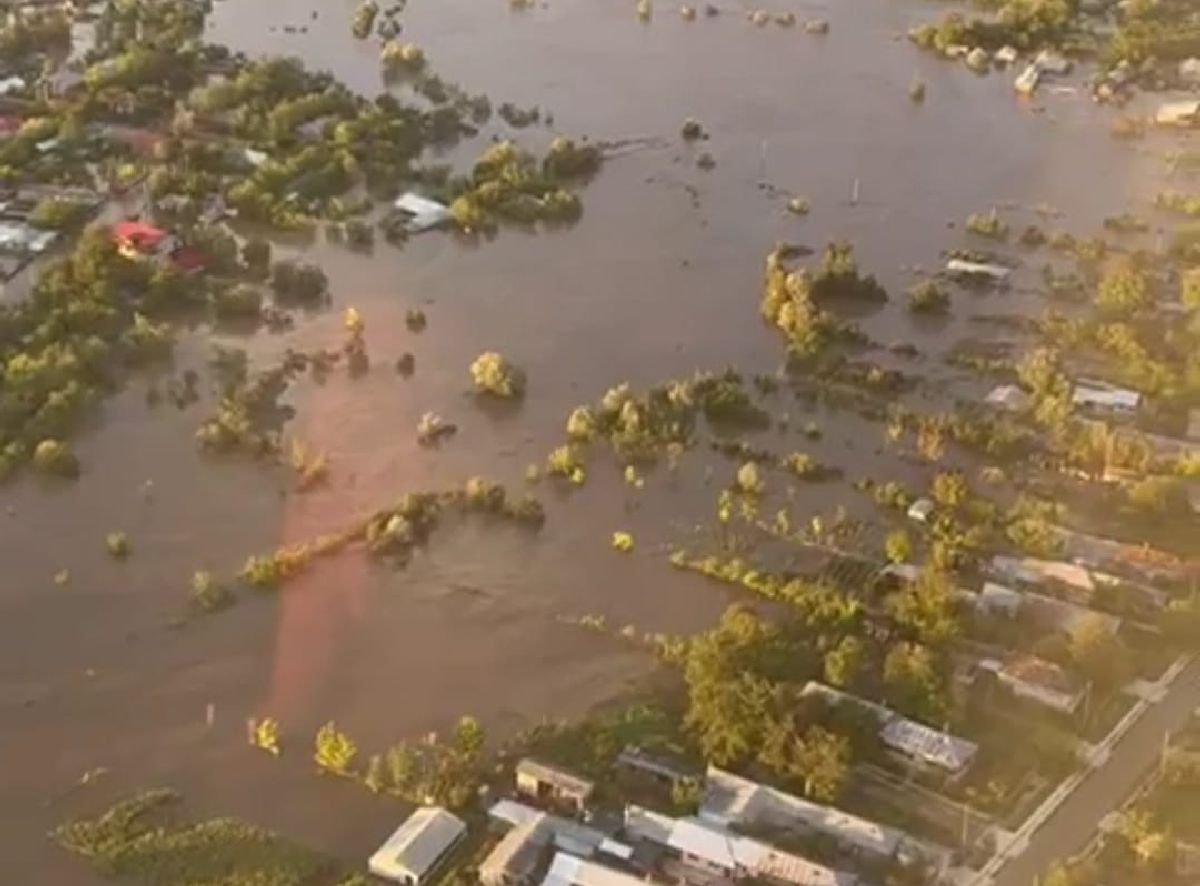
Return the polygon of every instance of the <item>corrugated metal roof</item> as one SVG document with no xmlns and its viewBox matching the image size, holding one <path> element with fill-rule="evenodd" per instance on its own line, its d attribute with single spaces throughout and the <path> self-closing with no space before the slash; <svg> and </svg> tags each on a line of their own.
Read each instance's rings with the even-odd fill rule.
<svg viewBox="0 0 1200 886">
<path fill-rule="evenodd" d="M 555 857 L 543 881 L 541 886 L 644 886 L 644 881 L 634 876 L 559 851 Z"/>
<path fill-rule="evenodd" d="M 425 875 L 447 851 L 466 831 L 466 825 L 454 815 L 439 807 L 426 806 L 415 811 L 370 858 L 369 867 L 372 873 L 385 878 L 402 879 L 408 876 L 419 878 Z"/>
<path fill-rule="evenodd" d="M 880 734 L 882 741 L 892 748 L 924 762 L 955 772 L 963 770 L 971 763 L 978 751 L 978 746 L 972 742 L 932 728 L 918 722 L 897 715 L 886 724 Z"/>
<path fill-rule="evenodd" d="M 503 882 L 508 879 L 521 879 L 532 875 L 537 866 L 542 849 L 550 843 L 552 834 L 544 813 L 511 829 L 497 844 L 479 866 L 479 879 L 486 884 Z"/>
</svg>

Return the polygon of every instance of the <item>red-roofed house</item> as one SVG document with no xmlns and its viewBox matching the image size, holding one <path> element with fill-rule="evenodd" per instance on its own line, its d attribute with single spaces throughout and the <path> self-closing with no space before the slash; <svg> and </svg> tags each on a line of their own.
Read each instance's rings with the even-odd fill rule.
<svg viewBox="0 0 1200 886">
<path fill-rule="evenodd" d="M 129 259 L 137 261 L 148 260 L 165 261 L 184 274 L 202 271 L 207 265 L 207 259 L 198 249 L 180 244 L 176 237 L 163 230 L 145 222 L 135 220 L 118 222 L 113 229 L 113 239 L 120 254 Z"/>
</svg>

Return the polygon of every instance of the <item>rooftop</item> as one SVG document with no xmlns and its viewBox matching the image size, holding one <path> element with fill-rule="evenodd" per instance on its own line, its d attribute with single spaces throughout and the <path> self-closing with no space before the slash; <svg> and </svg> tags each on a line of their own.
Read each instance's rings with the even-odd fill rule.
<svg viewBox="0 0 1200 886">
<path fill-rule="evenodd" d="M 517 775 L 536 779 L 537 781 L 553 785 L 557 790 L 571 794 L 585 796 L 590 794 L 594 789 L 594 782 L 576 775 L 568 771 L 526 757 L 517 763 L 516 770 Z"/>
<path fill-rule="evenodd" d="M 559 851 L 555 857 L 543 881 L 541 886 L 645 886 L 645 881 L 635 876 L 612 869 L 605 866 L 564 853 Z"/>
<path fill-rule="evenodd" d="M 515 826 L 502 838 L 479 866 L 479 878 L 485 883 L 503 882 L 508 878 L 519 879 L 530 876 L 537 866 L 542 849 L 551 842 L 554 833 L 546 821 L 547 816 L 543 813 Z"/>
<path fill-rule="evenodd" d="M 429 871 L 446 852 L 466 832 L 466 826 L 460 819 L 440 807 L 426 806 L 416 810 L 369 859 L 369 869 L 379 877 L 402 878 L 410 875 L 419 878 Z"/>
<path fill-rule="evenodd" d="M 727 824 L 752 824 L 758 822 L 784 827 L 803 825 L 806 829 L 832 836 L 840 842 L 885 857 L 897 856 L 902 853 L 902 847 L 916 847 L 924 854 L 932 854 L 934 848 L 921 845 L 903 831 L 880 824 L 833 807 L 819 804 L 710 766 L 708 770 L 706 790 L 699 813 L 701 818 Z"/>
<path fill-rule="evenodd" d="M 552 843 L 557 847 L 585 857 L 600 851 L 623 857 L 629 848 L 609 838 L 604 832 L 576 821 L 544 812 L 528 805 L 511 800 L 498 800 L 488 811 L 490 817 L 517 827 L 535 820 L 542 821 L 544 826 L 550 830 Z"/>
<path fill-rule="evenodd" d="M 1094 387 L 1083 384 L 1076 384 L 1073 391 L 1072 400 L 1075 405 L 1082 406 L 1093 406 L 1107 409 L 1136 410 L 1140 402 L 1141 396 L 1138 392 L 1114 387 Z"/>
</svg>

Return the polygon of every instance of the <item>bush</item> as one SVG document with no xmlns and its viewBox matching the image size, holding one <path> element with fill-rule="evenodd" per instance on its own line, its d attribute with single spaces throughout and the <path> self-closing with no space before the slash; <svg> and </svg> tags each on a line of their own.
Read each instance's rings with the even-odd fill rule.
<svg viewBox="0 0 1200 886">
<path fill-rule="evenodd" d="M 262 308 L 262 294 L 258 289 L 252 286 L 239 284 L 239 285 L 217 287 L 213 293 L 212 299 L 214 312 L 219 319 L 228 320 L 243 318 L 252 318 L 260 316 Z"/>
<path fill-rule="evenodd" d="M 969 215 L 966 221 L 966 230 L 979 236 L 1002 241 L 1007 239 L 1009 234 L 1009 225 L 999 218 L 997 210 L 993 208 L 988 214 L 977 213 Z"/>
<path fill-rule="evenodd" d="M 47 439 L 37 444 L 33 456 L 33 463 L 36 468 L 44 473 L 67 477 L 76 477 L 79 473 L 79 464 L 78 459 L 67 444 L 57 440 Z"/>
<path fill-rule="evenodd" d="M 949 309 L 949 295 L 933 280 L 925 280 L 911 287 L 908 293 L 909 300 L 908 305 L 910 310 L 915 313 L 937 314 L 944 313 Z"/>
<path fill-rule="evenodd" d="M 84 219 L 88 213 L 88 209 L 85 205 L 75 201 L 54 197 L 47 197 L 40 200 L 29 216 L 29 223 L 36 227 L 50 230 L 61 231 L 73 227 Z"/>
<path fill-rule="evenodd" d="M 126 533 L 119 531 L 108 533 L 105 541 L 106 549 L 111 556 L 117 559 L 125 559 L 131 552 L 131 547 Z"/>
</svg>

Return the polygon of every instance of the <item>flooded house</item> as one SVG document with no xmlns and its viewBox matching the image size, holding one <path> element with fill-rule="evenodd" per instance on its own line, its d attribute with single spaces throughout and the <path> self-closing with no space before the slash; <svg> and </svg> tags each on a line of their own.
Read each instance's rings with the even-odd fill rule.
<svg viewBox="0 0 1200 886">
<path fill-rule="evenodd" d="M 515 783 L 518 794 L 555 807 L 568 808 L 577 813 L 582 813 L 594 790 L 594 783 L 565 770 L 527 758 L 517 764 L 515 772 Z"/>
</svg>

